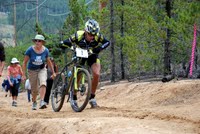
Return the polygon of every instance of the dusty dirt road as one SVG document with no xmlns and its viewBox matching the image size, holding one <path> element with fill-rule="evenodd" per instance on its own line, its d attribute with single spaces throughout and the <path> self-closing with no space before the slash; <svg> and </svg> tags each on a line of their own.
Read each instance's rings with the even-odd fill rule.
<svg viewBox="0 0 200 134">
<path fill-rule="evenodd" d="M 79 113 L 73 112 L 69 104 L 65 102 L 63 107 L 60 112 L 54 112 L 49 104 L 47 109 L 32 111 L 31 108 L 31 103 L 27 102 L 26 93 L 20 93 L 18 99 L 18 107 L 11 107 L 11 97 L 4 97 L 4 93 L 0 91 L 0 134 L 31 134 L 35 133 L 40 134 L 74 134 L 78 133 L 85 134 L 135 134 L 200 134 L 200 80 L 181 80 L 179 81 L 172 81 L 167 83 L 157 82 L 142 82 L 138 83 L 128 82 L 121 82 L 111 85 L 104 86 L 104 90 L 97 90 L 97 102 L 100 107 L 96 109 L 92 109 L 88 106 L 83 112 Z"/>
</svg>

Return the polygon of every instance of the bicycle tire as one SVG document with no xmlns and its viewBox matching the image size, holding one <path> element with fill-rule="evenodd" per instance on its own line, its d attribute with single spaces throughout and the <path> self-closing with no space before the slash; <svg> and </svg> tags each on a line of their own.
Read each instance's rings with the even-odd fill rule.
<svg viewBox="0 0 200 134">
<path fill-rule="evenodd" d="M 63 105 L 65 98 L 66 92 L 65 79 L 64 81 L 62 75 L 65 73 L 61 72 L 62 73 L 58 74 L 54 80 L 52 87 L 51 98 L 52 109 L 56 112 L 59 112 L 61 109 Z"/>
<path fill-rule="evenodd" d="M 80 82 L 77 84 L 79 88 L 79 90 L 77 91 L 74 90 L 74 81 L 73 79 L 72 85 L 70 91 L 70 104 L 72 108 L 75 112 L 82 112 L 80 111 L 84 110 L 88 103 L 91 93 L 91 83 L 92 85 L 91 80 L 90 73 L 88 72 L 89 71 L 83 68 L 80 68 L 77 73 L 77 79 L 78 77 L 78 76 L 82 76 L 85 75 L 84 80 L 85 78 L 84 88 L 85 86 L 84 91 L 79 87 L 82 86 L 83 88 L 83 85 L 78 85 L 82 83 Z M 73 96 L 76 91 L 77 98 L 76 103 L 77 101 L 77 105 L 76 105 L 73 103 L 72 102 L 74 101 L 72 96 Z"/>
</svg>

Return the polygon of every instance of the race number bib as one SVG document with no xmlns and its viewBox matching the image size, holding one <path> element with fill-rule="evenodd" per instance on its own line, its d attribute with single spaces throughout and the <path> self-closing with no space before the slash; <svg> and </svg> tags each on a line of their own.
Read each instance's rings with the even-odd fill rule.
<svg viewBox="0 0 200 134">
<path fill-rule="evenodd" d="M 79 57 L 84 58 L 88 58 L 88 51 L 80 48 L 76 48 L 76 56 Z"/>
</svg>

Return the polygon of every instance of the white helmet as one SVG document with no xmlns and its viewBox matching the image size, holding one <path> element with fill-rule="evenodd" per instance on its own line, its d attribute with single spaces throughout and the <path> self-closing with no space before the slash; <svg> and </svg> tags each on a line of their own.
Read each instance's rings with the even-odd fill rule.
<svg viewBox="0 0 200 134">
<path fill-rule="evenodd" d="M 98 22 L 93 19 L 89 19 L 85 24 L 85 31 L 93 35 L 95 35 L 99 33 L 100 29 Z"/>
</svg>

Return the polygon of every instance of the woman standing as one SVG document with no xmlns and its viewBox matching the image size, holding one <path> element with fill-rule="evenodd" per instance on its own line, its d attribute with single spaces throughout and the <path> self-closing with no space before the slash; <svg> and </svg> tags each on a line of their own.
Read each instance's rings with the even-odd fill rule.
<svg viewBox="0 0 200 134">
<path fill-rule="evenodd" d="M 18 58 L 12 58 L 11 63 L 10 67 L 9 65 L 8 67 L 8 71 L 7 75 L 8 73 L 7 77 L 10 85 L 10 91 L 12 95 L 12 101 L 13 99 L 12 106 L 17 106 L 17 101 L 18 91 L 21 81 L 21 77 L 23 74 L 21 66 L 18 63 L 20 62 L 16 59 Z"/>
<path fill-rule="evenodd" d="M 56 75 L 54 71 L 54 69 L 51 62 L 49 58 L 49 51 L 44 45 L 46 42 L 44 37 L 45 36 L 37 34 L 34 39 L 31 40 L 34 42 L 34 45 L 30 47 L 26 50 L 23 65 L 23 70 L 24 74 L 23 76 L 24 80 L 26 78 L 25 74 L 26 70 L 26 66 L 28 62 L 28 71 L 29 79 L 31 86 L 31 91 L 33 104 L 32 105 L 32 110 L 36 110 L 37 108 L 37 104 L 36 100 L 38 93 L 38 89 L 40 93 L 40 109 L 42 109 L 46 108 L 46 103 L 44 102 L 44 98 L 46 90 L 47 71 L 45 64 L 47 61 L 47 64 L 51 69 L 53 73 L 52 76 L 53 79 Z M 39 86 L 39 90 L 38 88 Z"/>
</svg>

